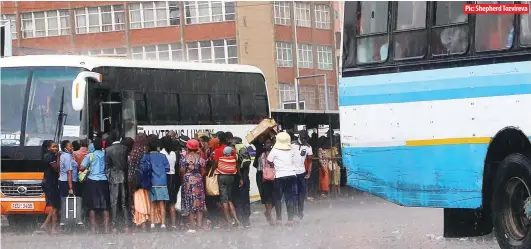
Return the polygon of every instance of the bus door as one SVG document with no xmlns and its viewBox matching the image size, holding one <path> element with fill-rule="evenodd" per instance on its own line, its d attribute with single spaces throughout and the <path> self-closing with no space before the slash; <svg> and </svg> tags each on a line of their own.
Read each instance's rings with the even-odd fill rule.
<svg viewBox="0 0 531 249">
<path fill-rule="evenodd" d="M 124 137 L 128 137 L 135 138 L 137 131 L 136 119 L 135 96 L 135 91 L 122 91 L 122 106 L 123 130 L 122 128 L 123 134 L 120 134 Z"/>
<path fill-rule="evenodd" d="M 119 131 L 121 134 L 122 128 L 122 117 L 121 113 L 122 111 L 121 94 L 116 92 L 111 92 L 106 89 L 96 89 L 95 92 L 96 98 L 96 102 L 94 106 L 94 118 L 98 119 L 96 130 L 97 132 L 106 133 L 115 130 Z"/>
</svg>

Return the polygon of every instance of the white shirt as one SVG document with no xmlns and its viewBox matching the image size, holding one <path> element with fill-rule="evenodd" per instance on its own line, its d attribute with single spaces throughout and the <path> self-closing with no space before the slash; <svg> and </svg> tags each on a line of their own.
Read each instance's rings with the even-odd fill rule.
<svg viewBox="0 0 531 249">
<path fill-rule="evenodd" d="M 169 155 L 165 149 L 163 149 L 159 152 L 163 154 L 167 157 L 167 158 L 169 162 L 170 167 L 170 171 L 166 173 L 169 174 L 175 174 L 175 166 L 177 158 L 175 152 L 171 151 L 171 152 Z"/>
<path fill-rule="evenodd" d="M 275 174 L 275 178 L 279 178 L 287 176 L 296 176 L 296 169 L 294 165 L 293 166 L 293 161 L 292 150 L 281 150 L 273 148 L 269 154 L 267 158 L 267 162 L 271 162 L 274 164 Z"/>
<path fill-rule="evenodd" d="M 296 174 L 304 174 L 306 171 L 304 163 L 306 159 L 308 156 L 312 156 L 313 154 L 311 146 L 307 145 L 300 145 L 296 142 L 291 144 L 291 150 L 293 154 L 293 163 L 296 169 Z M 303 151 L 305 151 L 304 156 L 300 156 Z"/>
</svg>

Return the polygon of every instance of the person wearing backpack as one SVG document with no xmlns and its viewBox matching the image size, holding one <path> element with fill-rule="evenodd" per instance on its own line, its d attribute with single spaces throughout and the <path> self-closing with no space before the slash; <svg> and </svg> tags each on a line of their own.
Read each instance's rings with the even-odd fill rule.
<svg viewBox="0 0 531 249">
<path fill-rule="evenodd" d="M 167 185 L 167 174 L 170 170 L 170 166 L 168 160 L 165 155 L 159 152 L 161 146 L 159 140 L 156 140 L 150 140 L 148 146 L 149 152 L 142 157 L 140 161 L 140 169 L 142 173 L 142 181 L 149 180 L 147 184 L 143 184 L 143 188 L 149 190 L 151 205 L 151 229 L 154 229 L 156 223 L 155 217 L 161 217 L 161 229 L 166 229 L 166 206 L 165 202 L 170 200 Z"/>
<path fill-rule="evenodd" d="M 96 232 L 96 211 L 100 211 L 103 213 L 103 217 L 105 233 L 109 232 L 110 227 L 109 223 L 110 219 L 109 211 L 110 207 L 110 202 L 109 185 L 107 177 L 105 173 L 105 154 L 102 148 L 102 139 L 97 137 L 96 137 L 91 145 L 89 145 L 89 153 L 83 160 L 80 167 L 80 171 L 87 171 L 86 175 L 84 191 L 84 202 L 89 211 L 89 219 L 92 232 Z"/>
</svg>

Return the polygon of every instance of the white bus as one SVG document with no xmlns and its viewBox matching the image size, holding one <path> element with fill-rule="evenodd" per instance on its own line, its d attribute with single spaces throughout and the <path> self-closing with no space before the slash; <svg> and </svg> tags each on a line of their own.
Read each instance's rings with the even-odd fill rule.
<svg viewBox="0 0 531 249">
<path fill-rule="evenodd" d="M 133 137 L 139 132 L 163 136 L 171 130 L 193 137 L 198 131 L 214 133 L 218 131 L 229 131 L 242 138 L 264 118 L 271 117 L 265 78 L 261 70 L 253 66 L 132 60 L 126 59 L 64 55 L 11 56 L 1 60 L 1 103 L 2 185 L 2 213 L 41 213 L 45 210 L 41 185 L 18 180 L 22 179 L 38 181 L 42 180 L 42 165 L 40 161 L 40 146 L 44 140 L 91 138 L 98 133 L 118 130 L 123 137 Z M 259 199 L 254 177 L 255 169 L 251 167 L 251 195 L 253 200 Z M 18 193 L 17 189 L 25 184 L 34 192 Z M 18 206 L 19 199 L 26 204 Z"/>
</svg>

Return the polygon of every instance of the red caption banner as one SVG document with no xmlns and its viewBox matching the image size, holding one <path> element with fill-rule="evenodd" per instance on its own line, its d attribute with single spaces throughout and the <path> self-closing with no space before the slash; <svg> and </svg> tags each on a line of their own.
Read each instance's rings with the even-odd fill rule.
<svg viewBox="0 0 531 249">
<path fill-rule="evenodd" d="M 530 4 L 465 4 L 463 10 L 465 14 L 530 14 Z"/>
</svg>

